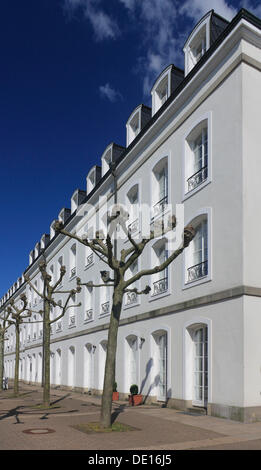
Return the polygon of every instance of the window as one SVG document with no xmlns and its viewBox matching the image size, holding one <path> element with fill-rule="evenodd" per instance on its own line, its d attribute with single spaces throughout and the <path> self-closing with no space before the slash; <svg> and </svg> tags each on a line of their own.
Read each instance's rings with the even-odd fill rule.
<svg viewBox="0 0 261 470">
<path fill-rule="evenodd" d="M 189 285 L 199 281 L 206 280 L 210 280 L 210 276 L 209 243 L 210 238 L 209 235 L 209 218 L 207 214 L 202 214 L 194 219 L 191 223 L 195 229 L 196 233 L 194 238 L 186 249 L 185 252 L 185 285 L 189 286 Z"/>
<path fill-rule="evenodd" d="M 126 338 L 127 342 L 127 351 L 126 357 L 127 361 L 126 368 L 127 373 L 126 382 L 127 390 L 129 391 L 131 385 L 135 384 L 139 385 L 138 374 L 138 337 L 135 335 L 131 335 Z"/>
<path fill-rule="evenodd" d="M 187 401 L 192 401 L 192 404 L 196 406 L 207 407 L 208 401 L 211 401 L 211 349 L 209 345 L 211 342 L 211 321 L 200 317 L 195 321 L 187 323 L 184 328 L 184 348 L 185 352 L 184 383 L 184 393 L 183 398 Z"/>
<path fill-rule="evenodd" d="M 74 277 L 76 274 L 76 244 L 73 244 L 70 249 L 70 278 Z"/>
<path fill-rule="evenodd" d="M 166 71 L 163 71 L 163 72 L 158 79 L 153 87 L 152 92 L 151 90 L 152 98 L 152 115 L 154 115 L 160 108 L 165 102 L 170 95 L 170 91 L 171 71 L 171 66 L 169 66 Z"/>
<path fill-rule="evenodd" d="M 106 152 L 104 156 L 102 158 L 102 175 L 103 175 L 109 170 L 111 161 L 112 161 L 112 148 L 109 148 Z"/>
<path fill-rule="evenodd" d="M 163 294 L 167 292 L 169 283 L 168 280 L 168 267 L 161 271 L 152 275 L 151 297 L 156 296 Z M 166 245 L 166 238 L 158 241 L 153 245 L 152 254 L 152 266 L 161 265 L 168 257 L 168 253 Z"/>
<path fill-rule="evenodd" d="M 110 314 L 110 286 L 102 286 L 104 287 L 100 287 L 101 301 L 100 312 L 100 316 L 102 317 Z"/>
<path fill-rule="evenodd" d="M 140 131 L 140 112 L 138 111 L 127 124 L 127 146 L 133 141 Z"/>
<path fill-rule="evenodd" d="M 153 168 L 152 177 L 152 219 L 156 218 L 157 216 L 162 215 L 165 210 L 166 206 L 168 203 L 168 162 L 167 157 L 165 157 L 159 161 L 157 165 Z"/>
<path fill-rule="evenodd" d="M 69 327 L 75 327 L 76 325 L 76 318 L 74 306 L 69 309 Z M 71 298 L 71 299 L 72 304 L 70 305 L 75 305 L 76 303 L 76 297 L 74 294 Z"/>
<path fill-rule="evenodd" d="M 158 330 L 152 334 L 153 340 L 153 348 L 152 352 L 154 360 L 154 379 L 156 386 L 157 399 L 160 401 L 165 401 L 167 398 L 167 385 L 168 381 L 167 376 L 167 332 L 163 330 Z"/>
<path fill-rule="evenodd" d="M 128 191 L 127 198 L 127 210 L 129 215 L 128 226 L 128 230 L 131 236 L 135 235 L 139 230 L 139 188 L 138 184 L 136 184 Z"/>
<path fill-rule="evenodd" d="M 125 298 L 125 305 L 128 306 L 132 306 L 132 305 L 137 303 L 138 301 L 138 295 L 134 292 L 127 292 Z M 130 267 L 127 272 L 127 274 L 126 278 L 129 279 L 135 275 L 138 271 L 138 260 L 135 260 Z M 138 290 L 138 281 L 137 281 L 132 284 L 129 287 L 130 290 L 137 288 Z"/>
<path fill-rule="evenodd" d="M 193 194 L 211 181 L 210 134 L 210 113 L 207 118 L 200 121 L 188 134 L 185 139 L 184 172 L 184 196 L 185 198 Z"/>
<path fill-rule="evenodd" d="M 84 319 L 85 322 L 88 322 L 93 320 L 93 288 L 89 286 L 86 286 L 86 303 Z"/>
</svg>

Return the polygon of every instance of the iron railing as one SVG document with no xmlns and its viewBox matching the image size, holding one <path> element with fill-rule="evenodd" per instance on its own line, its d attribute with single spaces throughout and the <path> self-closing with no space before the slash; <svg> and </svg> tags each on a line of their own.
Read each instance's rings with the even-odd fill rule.
<svg viewBox="0 0 261 470">
<path fill-rule="evenodd" d="M 106 302 L 101 304 L 101 315 L 104 315 L 109 313 L 110 306 L 110 302 L 108 301 Z"/>
<path fill-rule="evenodd" d="M 187 271 L 188 275 L 187 276 L 188 282 L 191 282 L 201 278 L 207 275 L 208 273 L 208 260 L 206 260 L 193 266 L 188 268 Z"/>
<path fill-rule="evenodd" d="M 188 191 L 188 192 L 191 191 L 201 184 L 207 179 L 208 175 L 208 166 L 206 165 L 203 167 L 187 179 Z"/>
<path fill-rule="evenodd" d="M 167 291 L 168 287 L 168 277 L 165 277 L 157 281 L 153 282 L 153 294 L 151 295 L 158 295 Z"/>
</svg>

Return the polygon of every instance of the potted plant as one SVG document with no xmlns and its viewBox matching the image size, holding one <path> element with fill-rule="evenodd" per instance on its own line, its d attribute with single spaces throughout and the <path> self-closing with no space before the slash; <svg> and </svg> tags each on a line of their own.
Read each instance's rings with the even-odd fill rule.
<svg viewBox="0 0 261 470">
<path fill-rule="evenodd" d="M 132 384 L 134 385 L 131 385 L 130 390 L 131 395 L 129 395 L 129 405 L 134 406 L 136 406 L 142 404 L 143 400 L 143 396 L 140 394 L 138 394 L 138 387 L 136 384 Z"/>
<path fill-rule="evenodd" d="M 117 382 L 114 382 L 113 391 L 112 400 L 114 401 L 118 401 L 119 399 L 119 392 L 117 392 Z"/>
</svg>

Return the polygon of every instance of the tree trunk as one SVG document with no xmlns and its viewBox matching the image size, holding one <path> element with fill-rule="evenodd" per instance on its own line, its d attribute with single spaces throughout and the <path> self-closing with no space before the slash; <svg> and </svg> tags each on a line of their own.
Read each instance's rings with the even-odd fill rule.
<svg viewBox="0 0 261 470">
<path fill-rule="evenodd" d="M 14 393 L 17 397 L 19 393 L 19 362 L 20 356 L 19 331 L 19 324 L 20 323 L 16 324 L 16 340 L 15 359 L 15 366 L 14 385 Z"/>
<path fill-rule="evenodd" d="M 113 302 L 111 314 L 110 318 L 110 322 L 108 334 L 108 338 L 106 359 L 104 380 L 102 400 L 101 416 L 100 421 L 101 426 L 105 428 L 111 427 L 111 421 L 112 399 L 113 387 L 115 379 L 115 365 L 116 361 L 117 339 L 118 330 L 123 297 L 123 289 L 116 287 L 113 294 Z"/>
<path fill-rule="evenodd" d="M 4 331 L 1 330 L 0 333 L 0 391 L 4 390 L 3 389 L 3 385 L 4 367 Z"/>
<path fill-rule="evenodd" d="M 44 320 L 43 325 L 44 333 L 43 338 L 44 336 L 44 356 L 43 361 L 44 373 L 43 396 L 43 405 L 47 407 L 50 406 L 50 325 L 49 321 L 50 307 L 49 303 L 45 301 L 44 312 Z"/>
</svg>

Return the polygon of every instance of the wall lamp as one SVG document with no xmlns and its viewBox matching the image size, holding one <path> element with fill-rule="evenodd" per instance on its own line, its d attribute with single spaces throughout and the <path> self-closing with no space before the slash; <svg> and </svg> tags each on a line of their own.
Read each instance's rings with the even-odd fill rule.
<svg viewBox="0 0 261 470">
<path fill-rule="evenodd" d="M 93 353 L 95 353 L 96 347 L 95 345 L 92 346 L 93 350 Z"/>
<path fill-rule="evenodd" d="M 140 338 L 140 344 L 141 348 L 144 342 L 145 342 L 145 338 L 141 337 Z"/>
</svg>

